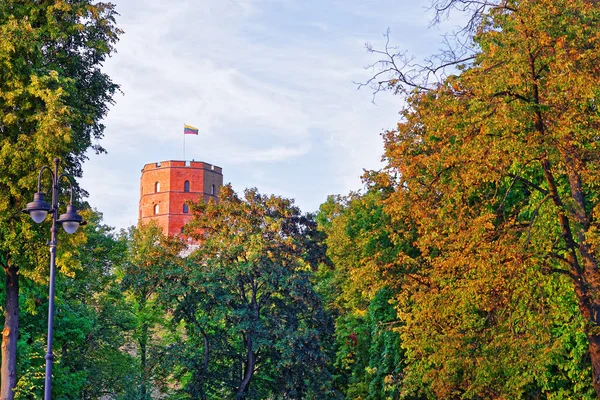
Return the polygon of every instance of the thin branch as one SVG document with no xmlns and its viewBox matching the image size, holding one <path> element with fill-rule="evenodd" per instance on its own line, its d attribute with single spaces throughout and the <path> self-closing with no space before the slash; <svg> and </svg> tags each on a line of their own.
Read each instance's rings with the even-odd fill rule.
<svg viewBox="0 0 600 400">
<path fill-rule="evenodd" d="M 421 83 L 417 81 L 423 77 L 424 68 L 413 62 L 414 58 L 407 57 L 406 52 L 398 51 L 398 48 L 390 45 L 390 30 L 388 29 L 384 35 L 385 39 L 384 50 L 376 50 L 370 43 L 366 43 L 365 47 L 369 53 L 375 54 L 382 57 L 378 60 L 364 67 L 365 69 L 372 70 L 379 69 L 372 77 L 365 82 L 354 82 L 359 90 L 364 87 L 369 87 L 373 89 L 373 101 L 378 92 L 392 89 L 396 94 L 402 92 L 407 94 L 409 90 L 429 91 L 433 88 L 430 84 L 429 86 L 424 78 Z"/>
<path fill-rule="evenodd" d="M 503 208 L 506 200 L 511 191 L 517 180 L 517 177 L 515 176 L 512 181 L 502 200 L 496 210 L 496 214 L 498 214 Z"/>
<path fill-rule="evenodd" d="M 565 263 L 568 265 L 570 265 L 567 259 L 559 254 L 554 252 L 550 252 L 549 254 L 548 252 L 548 257 L 550 257 L 556 259 Z"/>
<path fill-rule="evenodd" d="M 524 247 L 526 248 L 530 244 L 531 238 L 531 229 L 533 225 L 534 220 L 538 214 L 539 210 L 544 203 L 551 197 L 548 193 L 536 207 L 533 212 L 531 217 L 530 220 L 527 232 L 527 239 Z"/>
<path fill-rule="evenodd" d="M 444 69 L 455 65 L 464 63 L 468 61 L 474 60 L 477 57 L 474 55 L 466 57 L 459 59 L 458 59 L 444 63 L 435 67 L 424 67 L 427 68 L 431 73 L 435 74 L 439 71 Z"/>
<path fill-rule="evenodd" d="M 485 0 L 432 0 L 432 4 L 430 8 L 435 11 L 435 16 L 432 21 L 432 25 L 438 24 L 444 20 L 448 19 L 450 12 L 454 9 L 464 13 L 470 12 L 471 16 L 469 20 L 461 30 L 457 34 L 465 35 L 474 33 L 489 12 L 493 10 L 502 10 L 516 12 L 515 8 L 509 6 L 507 0 L 497 0 L 493 1 Z"/>
<path fill-rule="evenodd" d="M 428 288 L 431 288 L 431 284 L 423 279 L 419 277 L 415 274 L 411 274 L 410 273 L 403 275 L 411 279 L 419 284 L 424 286 Z"/>
<path fill-rule="evenodd" d="M 434 16 L 430 25 L 435 25 L 448 18 L 450 13 L 453 9 L 470 15 L 467 23 L 456 32 L 444 35 L 444 40 L 441 50 L 432 56 L 425 59 L 421 64 L 414 61 L 414 57 L 409 57 L 405 51 L 400 51 L 396 46 L 390 46 L 390 29 L 384 33 L 385 43 L 383 50 L 375 49 L 369 42 L 365 46 L 368 52 L 380 56 L 378 60 L 364 67 L 373 71 L 373 75 L 365 82 L 354 82 L 358 89 L 369 86 L 373 91 L 373 102 L 377 94 L 382 91 L 391 91 L 395 94 L 401 93 L 407 95 L 413 91 L 431 91 L 438 87 L 447 76 L 446 71 L 454 71 L 458 67 L 475 61 L 479 46 L 473 41 L 473 37 L 478 29 L 487 29 L 486 22 L 492 12 L 516 12 L 514 8 L 510 7 L 508 0 L 432 0 L 429 10 L 433 10 Z"/>
<path fill-rule="evenodd" d="M 507 96 L 512 97 L 516 99 L 521 100 L 526 103 L 530 103 L 533 101 L 532 100 L 520 94 L 509 91 L 502 91 L 494 94 L 493 97 L 498 97 Z"/>
<path fill-rule="evenodd" d="M 510 173 L 509 172 L 508 176 L 518 180 L 524 183 L 528 186 L 537 190 L 541 193 L 548 196 L 549 192 L 545 189 L 544 189 L 539 186 L 520 176 Z"/>
</svg>

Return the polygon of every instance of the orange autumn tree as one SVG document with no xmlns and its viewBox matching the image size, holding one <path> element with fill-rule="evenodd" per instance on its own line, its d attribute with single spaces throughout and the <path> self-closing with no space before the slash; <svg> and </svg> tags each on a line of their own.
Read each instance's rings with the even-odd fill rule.
<svg viewBox="0 0 600 400">
<path fill-rule="evenodd" d="M 404 383 L 406 391 L 445 398 L 482 396 L 486 398 L 521 396 L 557 391 L 561 387 L 568 387 L 567 396 L 587 391 L 579 375 L 587 369 L 576 344 L 584 338 L 591 363 L 592 382 L 596 395 L 600 396 L 600 275 L 598 270 L 600 170 L 599 134 L 600 68 L 600 9 L 597 3 L 583 0 L 510 0 L 487 3 L 479 12 L 472 38 L 475 50 L 472 63 L 460 65 L 461 73 L 448 77 L 432 89 L 417 88 L 410 97 L 398 129 L 384 134 L 387 168 L 379 178 L 394 184 L 397 189 L 386 202 L 386 210 L 396 222 L 413 225 L 418 231 L 416 245 L 421 253 L 421 278 L 404 288 L 398 313 L 405 324 L 401 331 L 409 362 Z M 387 82 L 391 86 L 406 84 L 405 77 Z M 573 373 L 553 370 L 559 364 Z M 437 6 L 459 3 L 451 0 Z"/>
</svg>

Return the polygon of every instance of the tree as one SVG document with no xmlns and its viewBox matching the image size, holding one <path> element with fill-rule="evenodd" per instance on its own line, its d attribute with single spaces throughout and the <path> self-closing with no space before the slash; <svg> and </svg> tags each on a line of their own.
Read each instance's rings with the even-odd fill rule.
<svg viewBox="0 0 600 400">
<path fill-rule="evenodd" d="M 427 388 L 441 397 L 523 395 L 531 390 L 545 392 L 552 389 L 545 372 L 566 352 L 550 327 L 570 320 L 567 336 L 576 337 L 579 323 L 585 326 L 595 391 L 600 397 L 600 279 L 596 249 L 599 242 L 597 217 L 599 165 L 597 133 L 600 121 L 597 106 L 600 67 L 595 58 L 600 46 L 600 9 L 597 3 L 583 0 L 542 1 L 519 1 L 485 2 L 477 11 L 477 28 L 473 32 L 474 64 L 459 64 L 460 74 L 447 77 L 438 86 L 414 91 L 397 129 L 384 134 L 387 169 L 381 179 L 394 184 L 397 189 L 385 206 L 397 223 L 410 222 L 418 232 L 417 247 L 424 256 L 421 272 L 422 282 L 415 286 L 407 299 L 403 340 L 415 365 L 414 376 L 423 375 Z M 571 281 L 573 296 L 547 297 L 565 286 L 565 278 Z M 506 369 L 491 361 L 503 353 Z M 580 316 L 569 314 L 576 303 Z M 561 304 L 562 312 L 548 312 Z M 452 6 L 460 2 L 451 0 L 442 4 Z M 427 325 L 433 329 L 413 330 Z M 480 2 L 463 2 L 476 7 Z"/>
<path fill-rule="evenodd" d="M 87 210 L 83 214 L 86 221 L 85 235 L 71 235 L 64 238 L 70 243 L 63 243 L 62 250 L 58 255 L 58 263 L 63 273 L 57 276 L 56 317 L 54 331 L 55 354 L 53 374 L 53 396 L 64 399 L 97 399 L 107 396 L 124 396 L 133 385 L 136 373 L 134 357 L 123 350 L 134 327 L 132 313 L 121 292 L 114 269 L 123 263 L 126 254 L 124 242 L 117 239 L 111 229 L 101 223 L 101 214 Z M 46 288 L 28 279 L 22 279 L 20 298 L 21 309 L 19 338 L 18 343 L 19 355 L 17 366 L 19 377 L 15 391 L 15 399 L 42 398 L 44 379 L 43 373 L 47 320 L 46 316 L 48 305 Z"/>
<path fill-rule="evenodd" d="M 37 2 L 26 2 L 8 0 L 0 3 L 0 97 L 0 192 L 0 262 L 5 272 L 5 299 L 0 398 L 11 399 L 17 378 L 15 369 L 18 331 L 18 309 L 19 275 L 27 276 L 43 258 L 30 241 L 42 242 L 39 228 L 34 228 L 18 214 L 31 197 L 39 167 L 50 164 L 53 158 L 60 157 L 67 172 L 75 176 L 81 176 L 81 164 L 89 147 L 102 152 L 96 141 L 102 137 L 104 127 L 100 122 L 118 87 L 100 69 L 102 63 L 114 50 L 113 46 L 121 32 L 115 27 L 114 6 L 109 3 L 94 3 L 90 0 L 61 0 Z"/>
<path fill-rule="evenodd" d="M 134 321 L 131 310 L 121 290 L 115 268 L 121 265 L 126 257 L 126 247 L 109 226 L 102 224 L 101 214 L 87 211 L 84 216 L 88 223 L 85 228 L 85 242 L 75 246 L 65 245 L 64 249 L 75 249 L 69 252 L 70 260 L 62 260 L 63 265 L 67 263 L 77 265 L 70 277 L 62 273 L 57 280 L 58 304 L 55 325 L 55 342 L 60 353 L 55 356 L 57 364 L 53 386 L 56 397 L 68 399 L 99 399 L 106 396 L 123 396 L 129 392 L 135 377 L 134 358 L 124 350 L 134 327 Z M 44 301 L 43 310 L 47 310 L 47 305 Z"/>
<path fill-rule="evenodd" d="M 331 333 L 331 320 L 324 311 L 320 298 L 313 289 L 312 270 L 323 257 L 324 252 L 315 223 L 310 215 L 302 215 L 290 200 L 275 196 L 260 195 L 255 189 L 246 190 L 242 199 L 228 185 L 221 190 L 218 202 L 192 204 L 194 218 L 186 227 L 186 232 L 201 242 L 199 247 L 187 260 L 184 272 L 174 286 L 171 295 L 177 298 L 174 314 L 175 321 L 184 321 L 190 349 L 198 349 L 179 371 L 179 380 L 185 383 L 184 389 L 191 398 L 323 398 L 327 394 L 329 373 L 323 350 L 325 338 Z"/>
<path fill-rule="evenodd" d="M 152 371 L 156 365 L 156 361 L 149 360 L 150 349 L 154 343 L 152 339 L 157 327 L 164 324 L 166 313 L 157 300 L 160 292 L 172 275 L 180 271 L 181 259 L 180 255 L 185 246 L 179 238 L 164 235 L 161 228 L 153 222 L 130 230 L 127 239 L 128 248 L 126 260 L 119 268 L 119 273 L 123 275 L 121 283 L 132 305 L 134 318 L 134 339 L 136 343 L 139 359 L 139 400 L 150 400 L 150 392 L 153 375 Z"/>
<path fill-rule="evenodd" d="M 419 252 L 411 245 L 413 237 L 407 228 L 391 222 L 391 217 L 384 212 L 384 201 L 394 191 L 389 187 L 370 187 L 365 194 L 352 193 L 346 197 L 330 196 L 327 202 L 321 205 L 318 216 L 319 226 L 326 234 L 327 253 L 333 266 L 321 265 L 318 276 L 318 289 L 323 295 L 327 306 L 335 316 L 335 364 L 336 387 L 342 391 L 346 398 L 382 399 L 397 398 L 399 391 L 399 382 L 404 366 L 404 357 L 397 329 L 400 323 L 396 310 L 396 297 L 404 279 L 411 274 L 410 270 L 397 268 L 403 264 L 397 261 L 406 253 L 416 258 Z"/>
</svg>

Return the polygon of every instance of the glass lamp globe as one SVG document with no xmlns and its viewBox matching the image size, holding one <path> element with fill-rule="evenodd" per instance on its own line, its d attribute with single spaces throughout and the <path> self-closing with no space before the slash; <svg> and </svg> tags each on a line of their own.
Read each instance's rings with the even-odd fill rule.
<svg viewBox="0 0 600 400">
<path fill-rule="evenodd" d="M 85 223 L 80 215 L 78 215 L 75 206 L 70 203 L 67 207 L 67 212 L 61 215 L 57 221 L 57 222 L 61 224 L 64 230 L 68 234 L 72 234 L 77 230 L 80 225 L 84 225 Z"/>
<path fill-rule="evenodd" d="M 40 223 L 44 221 L 48 214 L 49 213 L 45 210 L 34 210 L 29 212 L 29 214 L 32 219 L 35 223 Z"/>
<path fill-rule="evenodd" d="M 46 217 L 48 213 L 51 209 L 50 205 L 44 201 L 44 196 L 41 192 L 34 193 L 34 201 L 28 203 L 26 207 L 22 212 L 29 214 L 32 219 L 35 223 L 41 223 Z"/>
<path fill-rule="evenodd" d="M 67 234 L 71 234 L 75 232 L 78 228 L 79 226 L 79 222 L 73 221 L 67 221 L 62 223 L 62 226 L 64 230 Z"/>
</svg>

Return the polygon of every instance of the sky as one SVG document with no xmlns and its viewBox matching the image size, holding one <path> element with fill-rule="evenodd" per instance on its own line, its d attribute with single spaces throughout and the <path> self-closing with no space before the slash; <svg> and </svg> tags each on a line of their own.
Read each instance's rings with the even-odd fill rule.
<svg viewBox="0 0 600 400">
<path fill-rule="evenodd" d="M 262 193 L 292 198 L 303 212 L 315 212 L 330 194 L 344 194 L 364 188 L 360 177 L 364 170 L 382 169 L 383 144 L 380 133 L 396 126 L 403 104 L 402 97 L 383 92 L 374 98 L 368 87 L 358 90 L 356 82 L 368 81 L 374 71 L 364 68 L 377 60 L 365 50 L 365 42 L 381 49 L 385 43 L 384 33 L 390 28 L 392 43 L 419 59 L 441 48 L 443 33 L 453 29 L 451 23 L 430 27 L 429 0 L 114 0 L 119 14 L 117 25 L 125 32 L 117 44 L 117 53 L 105 63 L 104 70 L 121 88 L 105 120 L 105 136 L 100 143 L 108 154 L 90 153 L 80 185 L 89 192 L 88 202 L 104 215 L 105 223 L 118 229 L 137 224 L 141 170 L 146 163 L 170 160 L 183 160 L 183 124 L 199 127 L 199 136 L 185 136 L 185 159 L 205 162 L 222 167 L 224 180 L 238 192 L 254 186 Z"/>
</svg>

